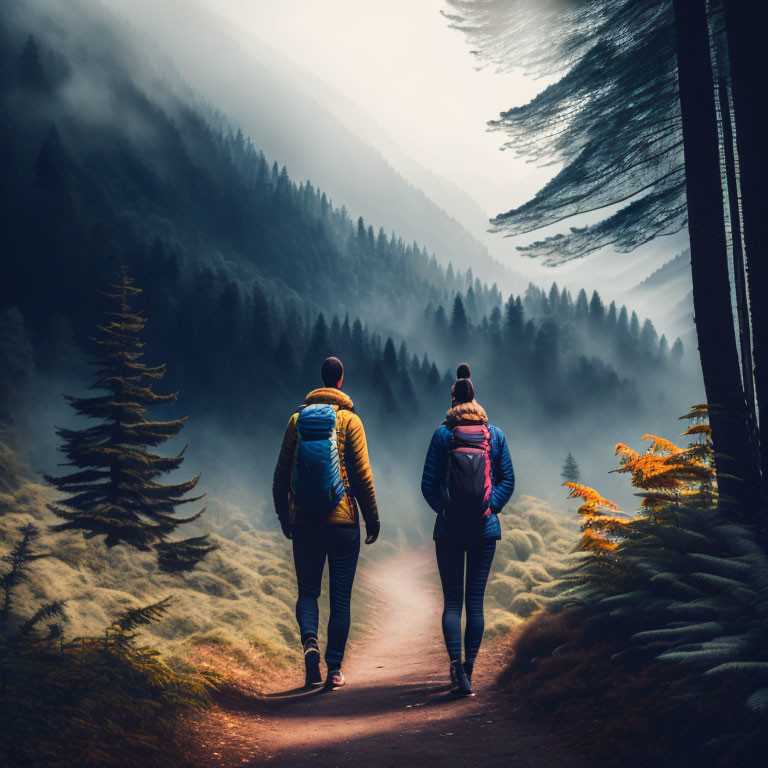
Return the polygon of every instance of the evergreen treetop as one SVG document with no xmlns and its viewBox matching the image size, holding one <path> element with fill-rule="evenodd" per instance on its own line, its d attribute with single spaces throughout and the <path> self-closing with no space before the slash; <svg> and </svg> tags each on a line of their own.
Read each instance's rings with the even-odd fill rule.
<svg viewBox="0 0 768 768">
<path fill-rule="evenodd" d="M 564 483 L 570 482 L 575 483 L 579 483 L 581 478 L 579 466 L 574 456 L 569 452 L 567 455 L 560 474 L 563 479 Z"/>
</svg>

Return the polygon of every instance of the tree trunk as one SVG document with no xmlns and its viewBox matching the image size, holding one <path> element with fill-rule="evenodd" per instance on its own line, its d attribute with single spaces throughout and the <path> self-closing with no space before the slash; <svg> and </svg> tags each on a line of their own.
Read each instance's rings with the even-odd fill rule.
<svg viewBox="0 0 768 768">
<path fill-rule="evenodd" d="M 761 444 L 761 494 L 763 521 L 768 517 L 768 305 L 763 294 L 768 286 L 768 195 L 765 177 L 768 166 L 768 140 L 765 135 L 765 122 L 759 118 L 768 102 L 768 89 L 765 76 L 765 33 L 768 17 L 765 0 L 726 0 L 724 4 L 739 163 L 739 174 L 752 328 L 755 388 L 760 422 L 763 433 Z"/>
<path fill-rule="evenodd" d="M 752 335 L 744 256 L 741 211 L 740 211 L 732 109 L 730 97 L 730 85 L 726 76 L 719 76 L 718 81 L 718 106 L 722 129 L 723 155 L 732 246 L 733 286 L 736 301 L 739 335 L 738 339 L 741 363 L 741 372 L 746 405 L 746 413 L 751 455 L 756 466 L 760 465 L 760 448 L 759 433 L 755 407 L 754 370 L 752 347 Z M 760 497 L 760 487 L 752 489 L 756 497 Z"/>
<path fill-rule="evenodd" d="M 686 172 L 688 219 L 695 318 L 704 383 L 709 407 L 719 489 L 725 505 L 735 502 L 735 511 L 746 521 L 755 522 L 754 490 L 758 481 L 757 469 L 750 455 L 745 398 L 741 379 L 732 312 L 713 74 L 710 47 L 706 0 L 673 0 L 675 20 L 679 86 Z"/>
</svg>

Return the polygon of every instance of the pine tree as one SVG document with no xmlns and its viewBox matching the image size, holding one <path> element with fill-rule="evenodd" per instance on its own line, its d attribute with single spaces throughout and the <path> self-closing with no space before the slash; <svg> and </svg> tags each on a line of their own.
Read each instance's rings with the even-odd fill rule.
<svg viewBox="0 0 768 768">
<path fill-rule="evenodd" d="M 585 289 L 580 289 L 575 306 L 576 316 L 581 319 L 586 318 L 589 313 L 589 306 Z"/>
<path fill-rule="evenodd" d="M 673 360 L 677 363 L 681 361 L 684 355 L 684 348 L 681 340 L 678 336 L 674 342 L 672 346 L 670 353 Z"/>
<path fill-rule="evenodd" d="M 23 578 L 26 570 L 32 561 L 40 556 L 33 553 L 33 546 L 39 536 L 39 531 L 33 524 L 27 524 L 20 531 L 21 537 L 9 554 L 1 559 L 9 565 L 9 569 L 0 576 L 0 590 L 2 590 L 2 601 L 0 605 L 0 626 L 7 620 L 11 607 L 15 589 Z"/>
<path fill-rule="evenodd" d="M 33 36 L 29 35 L 23 47 L 19 60 L 19 80 L 21 84 L 26 90 L 36 92 L 43 92 L 48 90 L 50 86 L 40 59 L 39 49 Z"/>
<path fill-rule="evenodd" d="M 152 383 L 164 377 L 165 365 L 151 367 L 142 362 L 144 343 L 139 339 L 147 319 L 131 307 L 130 300 L 141 293 L 123 267 L 119 282 L 104 293 L 114 303 L 114 309 L 107 313 L 107 323 L 98 326 L 99 334 L 94 340 L 101 351 L 96 380 L 90 389 L 107 390 L 106 394 L 93 397 L 64 397 L 77 413 L 100 422 L 80 430 L 57 428 L 56 433 L 65 442 L 60 450 L 76 470 L 61 477 L 45 476 L 49 483 L 70 496 L 50 506 L 52 511 L 66 522 L 56 525 L 55 530 L 82 530 L 87 538 L 104 534 L 107 547 L 125 543 L 143 551 L 162 541 L 180 525 L 198 519 L 205 509 L 187 518 L 176 517 L 175 506 L 199 500 L 202 496 L 186 497 L 197 485 L 199 475 L 185 482 L 170 484 L 159 483 L 158 476 L 181 466 L 186 448 L 177 456 L 163 457 L 152 453 L 150 449 L 177 435 L 183 427 L 188 417 L 167 421 L 150 421 L 144 416 L 148 407 L 175 402 L 179 393 L 160 395 L 152 391 Z M 184 548 L 189 540 L 173 543 Z"/>
<path fill-rule="evenodd" d="M 450 331 L 455 344 L 460 345 L 467 342 L 469 334 L 469 324 L 461 294 L 456 294 L 454 301 L 451 318 Z"/>
<path fill-rule="evenodd" d="M 577 462 L 573 455 L 569 452 L 567 455 L 560 474 L 563 479 L 564 483 L 568 482 L 579 483 L 581 476 L 579 467 Z"/>
<path fill-rule="evenodd" d="M 321 362 L 332 353 L 328 327 L 323 313 L 320 313 L 314 325 L 309 345 L 306 350 L 304 364 L 304 376 L 311 379 L 317 376 L 318 361 Z"/>
<path fill-rule="evenodd" d="M 397 354 L 395 350 L 394 343 L 391 337 L 388 337 L 385 343 L 382 358 L 383 373 L 385 377 L 395 379 L 399 374 L 399 367 Z"/>
<path fill-rule="evenodd" d="M 589 304 L 589 316 L 590 322 L 593 328 L 599 328 L 602 326 L 605 316 L 605 308 L 601 298 L 597 290 L 594 290 Z"/>
</svg>

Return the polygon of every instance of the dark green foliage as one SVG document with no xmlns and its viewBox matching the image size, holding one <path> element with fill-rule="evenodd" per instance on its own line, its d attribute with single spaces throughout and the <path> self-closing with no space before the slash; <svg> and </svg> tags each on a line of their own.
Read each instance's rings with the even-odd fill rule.
<svg viewBox="0 0 768 768">
<path fill-rule="evenodd" d="M 677 95 L 674 24 L 671 3 L 666 0 L 627 0 L 556 4 L 503 0 L 481 3 L 470 0 L 450 0 L 458 15 L 451 17 L 454 26 L 467 33 L 477 56 L 504 69 L 524 68 L 531 73 L 562 76 L 527 104 L 509 109 L 489 125 L 508 135 L 504 146 L 522 157 L 544 164 L 563 163 L 563 169 L 528 202 L 493 219 L 497 229 L 509 234 L 529 232 L 579 214 L 625 202 L 621 209 L 596 224 L 574 228 L 520 249 L 529 255 L 544 257 L 546 263 L 559 264 L 608 245 L 621 252 L 630 250 L 655 237 L 678 231 L 686 225 L 685 185 L 679 103 Z"/>
<path fill-rule="evenodd" d="M 161 474 L 178 468 L 183 461 L 184 453 L 168 458 L 152 453 L 150 449 L 175 436 L 183 427 L 187 417 L 165 421 L 149 421 L 145 415 L 147 408 L 174 402 L 179 394 L 157 395 L 151 385 L 165 375 L 165 366 L 151 367 L 142 362 L 144 344 L 140 336 L 146 321 L 142 314 L 131 309 L 131 300 L 141 292 L 123 270 L 120 282 L 105 294 L 115 306 L 107 313 L 108 323 L 98 326 L 99 336 L 95 339 L 101 354 L 93 389 L 107 391 L 104 395 L 81 398 L 66 396 L 66 400 L 78 414 L 99 421 L 96 425 L 78 430 L 58 428 L 57 433 L 65 443 L 60 449 L 75 471 L 61 477 L 45 476 L 49 483 L 69 496 L 50 507 L 64 521 L 55 530 L 82 530 L 87 536 L 104 535 L 107 546 L 124 543 L 144 550 L 163 540 L 180 525 L 197 519 L 203 511 L 186 518 L 175 518 L 175 506 L 200 500 L 201 496 L 189 497 L 200 477 L 177 484 L 162 484 L 157 479 Z"/>
<path fill-rule="evenodd" d="M 586 408 L 595 412 L 640 399 L 636 383 L 647 379 L 648 370 L 653 369 L 664 377 L 672 372 L 666 349 L 649 320 L 645 325 L 645 334 L 641 334 L 639 318 L 634 313 L 630 328 L 626 307 L 606 311 L 600 295 L 595 291 L 590 302 L 582 290 L 575 302 L 568 291 L 553 284 L 548 293 L 531 284 L 523 297 L 510 296 L 503 307 L 482 308 L 483 315 L 475 324 L 469 321 L 459 294 L 454 301 L 450 326 L 443 304 L 428 307 L 424 316 L 428 346 L 448 359 L 467 357 L 472 361 L 473 382 L 482 389 L 477 398 L 496 412 L 514 408 L 516 419 L 526 419 L 530 411 L 550 410 L 562 416 L 572 416 Z M 464 348 L 457 342 L 462 336 Z"/>
<path fill-rule="evenodd" d="M 180 300 L 170 284 L 182 287 L 182 301 L 193 301 L 189 285 L 207 264 L 216 263 L 220 274 L 207 273 L 210 278 L 249 295 L 255 286 L 278 312 L 295 313 L 297 296 L 307 300 L 311 313 L 380 312 L 386 321 L 398 325 L 429 300 L 457 290 L 462 276 L 449 276 L 419 244 L 379 236 L 373 248 L 368 226 L 361 221 L 363 237 L 356 236 L 356 222 L 312 183 L 298 183 L 275 163 L 270 173 L 268 161 L 243 134 L 235 131 L 218 115 L 203 114 L 174 101 L 173 107 L 127 80 L 117 49 L 112 60 L 88 56 L 87 49 L 73 54 L 71 62 L 40 38 L 35 41 L 36 61 L 44 74 L 57 69 L 49 92 L 27 88 L 15 62 L 28 45 L 15 29 L 9 35 L 4 22 L 0 34 L 16 47 L 0 60 L 0 157 L 12 157 L 12 165 L 0 180 L 0 221 L 5 255 L 24 252 L 27 257 L 10 264 L 0 288 L 0 308 L 18 300 L 19 309 L 37 331 L 46 327 L 54 313 L 69 317 L 80 340 L 89 332 L 83 300 L 125 263 L 142 285 L 149 286 L 148 273 L 162 272 L 164 279 L 158 289 L 166 293 L 168 314 Z M 78 76 L 122 105 L 123 120 L 99 123 L 98 131 L 69 102 L 65 88 Z M 148 127 L 141 141 L 126 126 L 132 121 Z M 257 302 L 267 313 L 274 309 Z M 224 307 L 237 314 L 237 306 Z"/>
<path fill-rule="evenodd" d="M 579 483 L 581 475 L 578 464 L 572 453 L 569 452 L 565 460 L 560 474 L 564 482 L 570 482 Z"/>
<path fill-rule="evenodd" d="M 3 591 L 3 599 L 0 608 L 0 626 L 7 621 L 11 607 L 13 592 L 16 587 L 24 576 L 26 570 L 33 560 L 40 556 L 33 554 L 32 549 L 35 541 L 39 536 L 39 531 L 33 524 L 28 524 L 21 529 L 21 538 L 8 555 L 4 556 L 2 560 L 9 565 L 9 569 L 0 576 L 0 587 Z"/>
<path fill-rule="evenodd" d="M 467 316 L 461 294 L 457 294 L 454 300 L 451 316 L 450 330 L 452 341 L 460 355 L 464 352 L 467 344 L 469 332 L 469 326 Z"/>
<path fill-rule="evenodd" d="M 110 628 L 119 638 L 134 638 L 127 633 L 140 627 L 162 619 L 167 612 L 171 601 L 170 596 L 160 601 L 143 607 L 129 609 L 116 616 Z"/>
<path fill-rule="evenodd" d="M 189 571 L 210 552 L 215 550 L 217 546 L 209 541 L 209 536 L 205 535 L 171 542 L 162 542 L 155 547 L 158 554 L 158 563 L 160 570 L 167 572 Z"/>
<path fill-rule="evenodd" d="M 14 305 L 0 313 L 0 422 L 15 423 L 17 411 L 22 403 L 33 372 L 34 351 L 26 330 L 23 317 Z"/>
</svg>

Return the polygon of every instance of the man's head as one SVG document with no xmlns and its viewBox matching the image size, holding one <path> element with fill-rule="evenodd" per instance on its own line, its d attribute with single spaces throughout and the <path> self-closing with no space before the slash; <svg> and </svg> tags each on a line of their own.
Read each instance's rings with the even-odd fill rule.
<svg viewBox="0 0 768 768">
<path fill-rule="evenodd" d="M 344 368 L 342 362 L 336 357 L 329 357 L 324 360 L 321 369 L 321 375 L 324 386 L 335 388 L 340 388 L 344 377 Z"/>
</svg>

